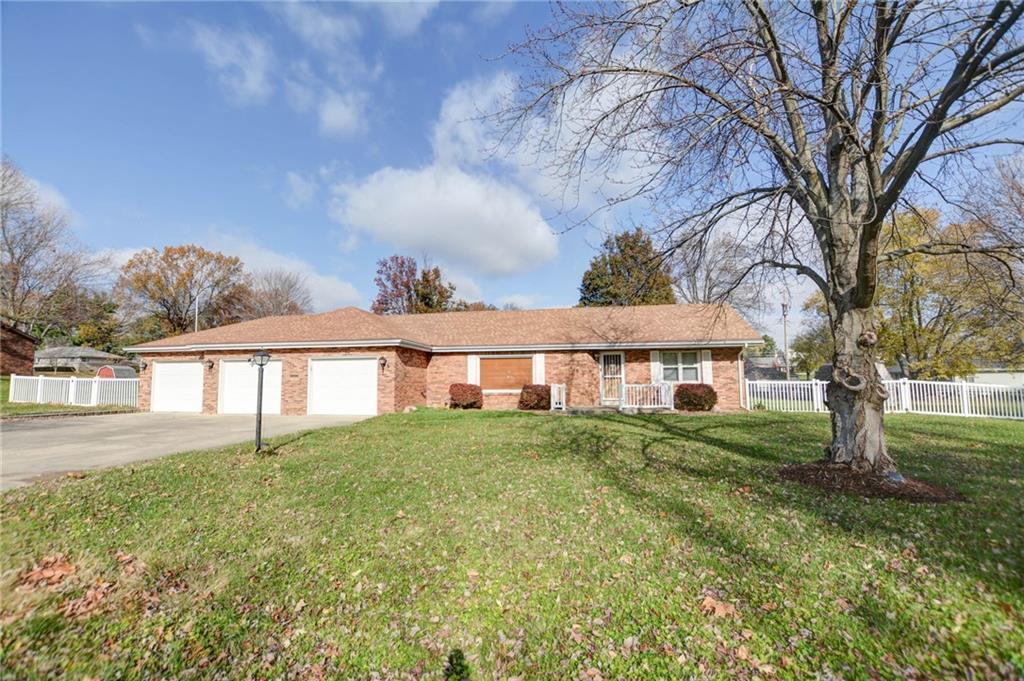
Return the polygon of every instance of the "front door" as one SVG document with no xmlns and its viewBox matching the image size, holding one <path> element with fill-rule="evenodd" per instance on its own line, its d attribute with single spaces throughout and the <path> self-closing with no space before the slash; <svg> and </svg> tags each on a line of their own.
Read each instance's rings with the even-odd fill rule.
<svg viewBox="0 0 1024 681">
<path fill-rule="evenodd" d="M 624 386 L 624 354 L 619 352 L 601 353 L 601 360 L 600 364 L 601 374 L 600 387 L 602 404 L 620 404 L 623 396 Z"/>
</svg>

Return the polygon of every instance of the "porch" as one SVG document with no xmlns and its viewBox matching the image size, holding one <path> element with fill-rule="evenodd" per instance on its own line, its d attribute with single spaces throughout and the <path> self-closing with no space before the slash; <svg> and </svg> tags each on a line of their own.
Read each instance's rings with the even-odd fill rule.
<svg viewBox="0 0 1024 681">
<path fill-rule="evenodd" d="M 673 398 L 673 386 L 669 383 L 659 383 L 655 384 L 621 384 L 621 389 L 613 400 L 603 396 L 599 405 L 569 407 L 567 403 L 567 386 L 563 384 L 551 384 L 551 411 L 565 411 L 571 409 L 583 409 L 593 411 L 621 411 L 640 410 L 661 411 L 674 409 Z"/>
</svg>

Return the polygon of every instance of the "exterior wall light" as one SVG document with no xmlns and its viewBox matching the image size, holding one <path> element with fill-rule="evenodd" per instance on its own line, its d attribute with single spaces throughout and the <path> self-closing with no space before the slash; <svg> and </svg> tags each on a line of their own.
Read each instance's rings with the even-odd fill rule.
<svg viewBox="0 0 1024 681">
<path fill-rule="evenodd" d="M 384 371 L 388 364 L 388 361 L 386 357 L 382 356 L 380 356 L 378 360 L 378 363 L 382 372 Z"/>
</svg>

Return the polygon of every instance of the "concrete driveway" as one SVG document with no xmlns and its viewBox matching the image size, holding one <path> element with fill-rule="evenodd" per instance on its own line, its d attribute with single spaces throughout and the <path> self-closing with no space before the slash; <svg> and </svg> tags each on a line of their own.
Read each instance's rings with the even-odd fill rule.
<svg viewBox="0 0 1024 681">
<path fill-rule="evenodd" d="M 136 413 L 98 416 L 15 420 L 0 422 L 0 490 L 28 484 L 39 476 L 116 466 L 159 457 L 173 453 L 211 448 L 254 440 L 255 416 Z M 269 437 L 310 429 L 354 423 L 366 417 L 322 416 L 264 416 L 263 435 Z"/>
</svg>

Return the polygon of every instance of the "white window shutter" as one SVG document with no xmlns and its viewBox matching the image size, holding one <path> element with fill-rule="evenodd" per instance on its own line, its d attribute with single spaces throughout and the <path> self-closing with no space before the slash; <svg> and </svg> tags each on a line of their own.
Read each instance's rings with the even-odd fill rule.
<svg viewBox="0 0 1024 681">
<path fill-rule="evenodd" d="M 532 369 L 532 382 L 535 384 L 545 384 L 545 356 L 542 352 L 533 354 Z"/>
<path fill-rule="evenodd" d="M 712 361 L 711 356 L 711 350 L 701 350 L 701 382 L 705 384 L 712 385 L 713 381 Z"/>
<path fill-rule="evenodd" d="M 662 382 L 662 373 L 661 366 L 660 351 L 652 350 L 650 354 L 651 378 L 652 384 L 657 384 Z"/>
<path fill-rule="evenodd" d="M 467 383 L 477 385 L 480 383 L 480 359 L 478 355 L 468 355 L 467 360 Z"/>
</svg>

